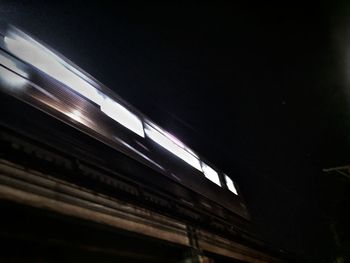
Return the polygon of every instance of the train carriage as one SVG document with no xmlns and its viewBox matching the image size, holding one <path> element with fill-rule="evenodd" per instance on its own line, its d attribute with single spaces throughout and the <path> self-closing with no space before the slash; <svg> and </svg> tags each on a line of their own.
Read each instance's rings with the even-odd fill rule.
<svg viewBox="0 0 350 263">
<path fill-rule="evenodd" d="M 78 168 L 87 176 L 86 182 L 92 187 L 97 187 L 101 182 L 94 184 L 94 180 L 101 171 L 105 171 L 108 176 L 103 177 L 102 181 L 110 186 L 109 190 L 113 193 L 113 186 L 124 188 L 131 193 L 142 194 L 154 202 L 162 204 L 170 210 L 176 206 L 178 213 L 182 208 L 189 218 L 205 214 L 210 218 L 214 217 L 223 222 L 227 221 L 226 226 L 230 226 L 233 233 L 236 227 L 240 232 L 249 234 L 249 214 L 233 180 L 219 169 L 196 153 L 170 133 L 164 130 L 147 117 L 108 88 L 63 56 L 32 37 L 13 27 L 2 23 L 0 30 L 0 85 L 1 97 L 1 140 L 3 145 L 12 146 L 17 143 L 25 150 L 25 142 L 12 134 L 22 135 L 30 141 L 37 141 L 62 153 L 63 162 L 69 168 Z M 97 169 L 87 163 L 96 163 Z M 12 153 L 7 155 L 16 158 L 16 154 Z M 152 192 L 144 190 L 153 188 Z"/>
</svg>

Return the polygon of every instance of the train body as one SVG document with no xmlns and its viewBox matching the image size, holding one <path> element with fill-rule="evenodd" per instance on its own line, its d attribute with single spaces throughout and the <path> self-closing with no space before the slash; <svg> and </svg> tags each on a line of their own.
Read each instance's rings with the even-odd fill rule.
<svg viewBox="0 0 350 263">
<path fill-rule="evenodd" d="M 2 140 L 11 137 L 9 131 L 27 136 L 31 140 L 43 141 L 50 147 L 54 147 L 79 161 L 79 165 L 88 174 L 91 169 L 84 165 L 84 160 L 96 162 L 102 168 L 110 171 L 111 181 L 117 172 L 131 181 L 142 182 L 143 186 L 153 188 L 190 208 L 201 205 L 208 213 L 224 219 L 229 215 L 240 225 L 249 225 L 249 215 L 243 200 L 237 191 L 233 180 L 219 169 L 206 161 L 175 137 L 161 128 L 140 112 L 98 81 L 63 56 L 19 30 L 6 24 L 2 24 L 0 30 L 0 70 L 1 128 L 8 135 L 2 135 Z"/>
</svg>

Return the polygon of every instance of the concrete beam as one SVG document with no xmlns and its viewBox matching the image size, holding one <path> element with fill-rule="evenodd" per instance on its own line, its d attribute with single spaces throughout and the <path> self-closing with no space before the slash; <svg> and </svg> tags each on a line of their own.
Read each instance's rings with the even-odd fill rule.
<svg viewBox="0 0 350 263">
<path fill-rule="evenodd" d="M 109 226 L 181 245 L 190 249 L 192 245 L 188 233 L 188 227 L 185 223 L 149 210 L 133 204 L 126 203 L 116 199 L 67 182 L 37 171 L 29 170 L 25 168 L 7 161 L 0 159 L 0 199 L 3 199 L 38 208 L 45 209 L 66 215 L 72 217 L 78 218 Z M 282 261 L 265 253 L 219 236 L 200 229 L 195 229 L 197 246 L 196 249 L 213 253 L 231 258 L 253 263 L 278 262 Z M 207 263 L 212 261 L 208 258 L 202 256 L 194 258 L 188 258 L 194 262 Z"/>
</svg>

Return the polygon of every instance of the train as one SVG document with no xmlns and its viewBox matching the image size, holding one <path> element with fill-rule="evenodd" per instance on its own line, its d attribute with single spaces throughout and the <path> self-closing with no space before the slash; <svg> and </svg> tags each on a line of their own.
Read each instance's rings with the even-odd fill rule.
<svg viewBox="0 0 350 263">
<path fill-rule="evenodd" d="M 227 225 L 240 227 L 232 232 L 249 233 L 250 217 L 246 206 L 238 187 L 232 178 L 190 148 L 170 132 L 166 131 L 145 115 L 124 100 L 111 90 L 61 54 L 35 38 L 13 26 L 3 22 L 0 26 L 0 85 L 1 115 L 0 124 L 2 133 L 1 140 L 11 142 L 12 148 L 19 144 L 25 151 L 27 143 L 20 139 L 14 139 L 13 134 L 20 134 L 30 141 L 45 142 L 45 147 L 59 149 L 66 154 L 60 162 L 68 166 L 77 165 L 87 174 L 99 173 L 83 164 L 85 159 L 94 162 L 111 175 L 102 179 L 112 184 L 119 174 L 127 182 L 133 181 L 135 185 L 141 184 L 145 188 L 152 188 L 161 196 L 171 196 L 173 201 L 182 203 L 189 213 L 200 208 L 210 217 L 214 217 L 228 221 Z M 67 160 L 75 155 L 75 162 Z M 137 188 L 129 192 L 141 190 Z M 11 156 L 16 158 L 17 153 Z M 156 199 L 155 195 L 150 197 Z"/>
</svg>

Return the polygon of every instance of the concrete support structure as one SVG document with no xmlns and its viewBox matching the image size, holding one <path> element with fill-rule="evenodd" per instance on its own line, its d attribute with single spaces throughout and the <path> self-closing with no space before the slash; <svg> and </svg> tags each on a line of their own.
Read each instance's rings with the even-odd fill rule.
<svg viewBox="0 0 350 263">
<path fill-rule="evenodd" d="M 183 246 L 194 252 L 186 259 L 182 262 L 191 263 L 212 263 L 212 260 L 204 256 L 207 252 L 246 262 L 262 263 L 283 262 L 282 260 L 260 251 L 227 239 L 201 229 L 196 228 L 178 220 L 165 216 L 132 204 L 125 203 L 111 197 L 99 194 L 56 178 L 49 175 L 28 169 L 4 160 L 0 160 L 0 199 L 18 203 L 24 205 L 60 213 L 73 218 L 77 218 L 142 235 L 144 235 Z"/>
</svg>

